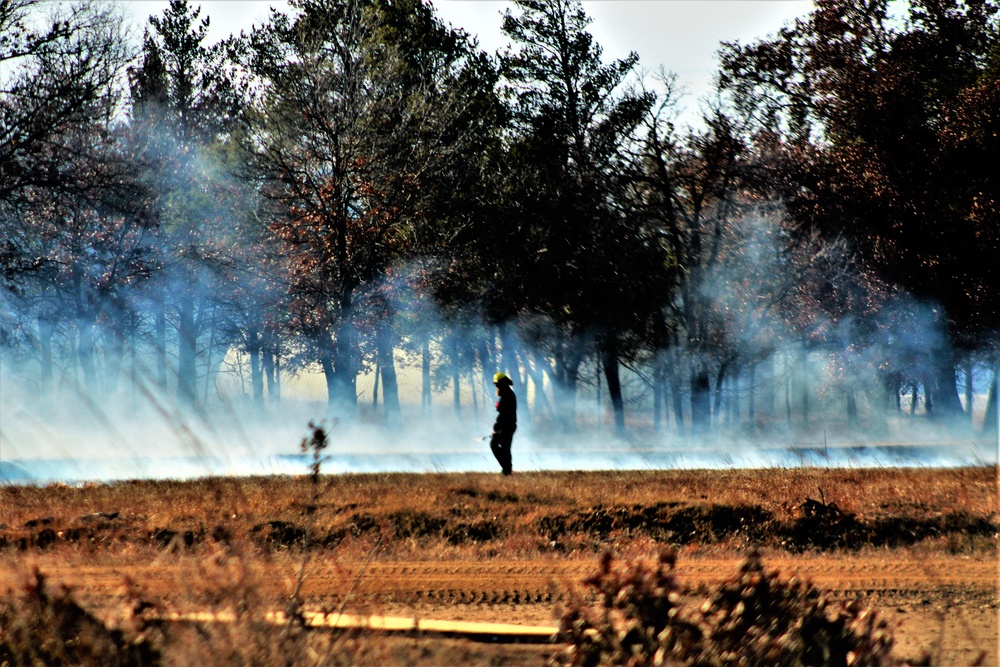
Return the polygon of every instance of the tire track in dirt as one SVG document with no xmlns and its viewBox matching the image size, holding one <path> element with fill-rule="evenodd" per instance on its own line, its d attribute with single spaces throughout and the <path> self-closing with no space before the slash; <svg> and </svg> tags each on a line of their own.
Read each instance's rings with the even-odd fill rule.
<svg viewBox="0 0 1000 667">
<path fill-rule="evenodd" d="M 512 564 L 508 562 L 371 564 L 358 583 L 354 593 L 402 600 L 414 597 L 507 602 L 516 597 L 526 601 L 549 601 L 552 582 L 564 586 L 578 582 L 596 569 L 595 562 L 589 561 L 529 561 Z M 819 588 L 839 592 L 893 593 L 908 596 L 950 595 L 963 591 L 982 597 L 997 596 L 997 572 L 992 560 L 937 557 L 919 559 L 907 556 L 767 558 L 766 567 L 779 570 L 786 577 L 796 576 L 807 579 Z M 739 564 L 739 558 L 695 558 L 680 561 L 677 574 L 682 585 L 691 588 L 715 584 L 730 576 Z M 306 594 L 329 594 L 336 581 L 353 580 L 361 571 L 360 565 L 341 564 L 335 577 L 324 569 L 317 569 L 306 582 Z"/>
<path fill-rule="evenodd" d="M 783 577 L 799 576 L 835 594 L 869 593 L 875 606 L 888 615 L 894 627 L 900 656 L 918 656 L 923 650 L 936 651 L 943 664 L 971 664 L 985 648 L 988 652 L 985 664 L 998 664 L 996 649 L 998 587 L 997 564 L 993 558 L 937 555 L 924 557 L 904 553 L 865 554 L 765 555 L 765 568 L 779 570 Z M 597 568 L 596 558 L 511 561 L 374 561 L 366 567 L 362 561 L 312 560 L 302 592 L 308 609 L 338 610 L 345 601 L 343 597 L 357 579 L 346 609 L 410 617 L 551 626 L 559 597 L 552 596 L 552 582 L 564 588 L 578 583 Z M 93 566 L 47 564 L 41 567 L 52 585 L 69 585 L 80 599 L 96 609 L 112 610 L 121 606 L 126 578 L 138 584 L 144 598 L 167 610 L 198 611 L 202 605 L 227 604 L 217 595 L 221 587 L 234 584 L 218 571 L 185 561 L 139 565 Z M 679 559 L 677 575 L 681 585 L 696 592 L 731 577 L 741 559 L 691 556 Z M 286 597 L 294 587 L 297 568 L 290 560 L 280 567 L 270 567 L 250 581 L 266 606 Z M 25 573 L 0 562 L 0 591 L 18 587 Z"/>
<path fill-rule="evenodd" d="M 457 603 L 552 603 L 554 582 L 560 590 L 577 583 L 596 569 L 596 560 L 467 561 L 430 562 L 416 561 L 371 562 L 366 569 L 362 562 L 312 562 L 302 590 L 305 599 L 338 600 L 357 578 L 352 597 L 418 604 L 422 601 Z M 886 594 L 919 601 L 964 596 L 993 601 L 997 599 L 997 565 L 992 559 L 939 556 L 918 558 L 903 553 L 871 556 L 817 555 L 765 557 L 765 567 L 778 570 L 786 577 L 796 576 L 809 580 L 819 588 L 842 593 L 860 592 Z M 210 591 L 214 584 L 212 576 L 192 577 L 190 564 L 162 565 L 48 567 L 44 569 L 53 583 L 68 585 L 99 597 L 116 595 L 127 577 L 139 583 L 149 594 L 169 598 L 181 592 Z M 681 584 L 690 589 L 713 585 L 732 575 L 740 558 L 691 558 L 681 559 L 676 573 Z M 280 594 L 288 588 L 295 572 L 272 572 L 258 583 L 262 593 Z M 0 581 L 6 589 L 16 585 L 13 573 L 0 571 Z"/>
</svg>

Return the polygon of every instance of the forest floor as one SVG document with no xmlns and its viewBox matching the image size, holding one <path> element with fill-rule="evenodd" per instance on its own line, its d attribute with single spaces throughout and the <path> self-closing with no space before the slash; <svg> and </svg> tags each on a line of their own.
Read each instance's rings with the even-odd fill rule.
<svg viewBox="0 0 1000 667">
<path fill-rule="evenodd" d="M 697 604 L 711 587 L 731 576 L 749 551 L 757 548 L 767 569 L 808 580 L 837 599 L 860 597 L 887 621 L 897 657 L 945 665 L 998 664 L 998 475 L 993 468 L 832 470 L 800 469 L 711 471 L 539 472 L 504 477 L 484 474 L 405 474 L 286 478 L 210 479 L 186 482 L 143 481 L 78 486 L 0 487 L 0 590 L 10 595 L 38 568 L 53 588 L 68 586 L 74 599 L 106 623 L 122 623 L 139 606 L 147 617 L 202 611 L 238 611 L 241 618 L 286 608 L 296 589 L 306 611 L 555 627 L 566 594 L 597 568 L 599 554 L 607 550 L 622 560 L 653 559 L 666 544 L 677 550 L 677 576 L 686 598 Z M 324 658 L 346 664 L 540 664 L 563 648 L 557 644 L 475 642 L 462 634 L 378 635 L 363 632 L 326 641 Z M 166 640 L 176 664 L 212 661 L 222 654 L 266 662 L 267 650 L 249 624 L 222 630 L 168 630 Z"/>
</svg>

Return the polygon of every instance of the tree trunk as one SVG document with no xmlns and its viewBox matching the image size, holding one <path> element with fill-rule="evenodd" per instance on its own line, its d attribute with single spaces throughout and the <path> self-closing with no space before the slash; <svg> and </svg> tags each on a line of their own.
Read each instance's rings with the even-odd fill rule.
<svg viewBox="0 0 1000 667">
<path fill-rule="evenodd" d="M 583 343 L 569 336 L 558 348 L 555 359 L 555 374 L 552 379 L 552 392 L 555 399 L 556 417 L 566 428 L 576 428 L 576 391 L 580 376 L 580 364 L 583 363 L 584 351 Z"/>
<path fill-rule="evenodd" d="M 578 368 L 568 364 L 563 360 L 556 359 L 556 373 L 553 378 L 553 387 L 556 405 L 557 417 L 566 427 L 574 427 L 576 419 L 576 394 L 578 379 Z"/>
<path fill-rule="evenodd" d="M 889 375 L 889 389 L 892 393 L 892 401 L 895 401 L 896 407 L 896 414 L 903 414 L 903 400 L 901 394 L 903 387 L 903 383 L 902 374 L 897 371 Z"/>
<path fill-rule="evenodd" d="M 741 364 L 737 364 L 737 368 L 732 372 L 732 385 L 733 389 L 732 402 L 732 416 L 731 425 L 735 427 L 739 428 L 741 421 L 741 410 L 740 406 L 741 392 L 741 380 L 743 373 Z"/>
<path fill-rule="evenodd" d="M 166 392 L 167 388 L 166 334 L 166 309 L 164 301 L 162 300 L 156 305 L 155 324 L 155 351 L 157 374 L 157 384 L 161 391 Z"/>
<path fill-rule="evenodd" d="M 756 408 L 755 404 L 756 400 L 756 368 L 757 364 L 752 364 L 750 370 L 750 381 L 748 401 L 748 425 L 752 430 L 756 425 Z"/>
<path fill-rule="evenodd" d="M 396 379 L 396 362 L 392 359 L 393 351 L 390 347 L 388 353 L 390 361 L 382 364 L 382 406 L 385 411 L 385 424 L 391 428 L 397 428 L 402 425 L 402 413 L 399 403 L 399 384 Z"/>
<path fill-rule="evenodd" d="M 179 327 L 178 381 L 177 394 L 179 401 L 187 406 L 194 406 L 197 400 L 196 394 L 197 370 L 196 364 L 197 336 L 195 317 L 195 306 L 193 298 L 189 295 L 183 295 L 178 305 Z"/>
<path fill-rule="evenodd" d="M 332 409 L 334 405 L 334 397 L 337 391 L 337 381 L 335 368 L 332 351 L 328 349 L 323 349 L 319 355 L 319 360 L 326 384 L 328 399 L 328 409 Z"/>
<path fill-rule="evenodd" d="M 274 389 L 273 398 L 273 402 L 278 403 L 281 401 L 281 389 L 282 385 L 281 378 L 281 358 L 280 347 L 276 344 L 272 354 L 273 354 L 273 385 Z"/>
<path fill-rule="evenodd" d="M 248 340 L 247 349 L 250 360 L 251 370 L 251 382 L 253 403 L 258 406 L 263 405 L 263 396 L 264 386 L 263 373 L 261 359 L 261 340 L 259 331 L 256 327 L 252 326 L 248 328 L 247 334 Z"/>
<path fill-rule="evenodd" d="M 667 372 L 667 376 L 669 380 L 669 390 L 677 435 L 682 438 L 686 436 L 685 429 L 683 406 L 683 397 L 681 389 L 681 375 L 678 369 L 680 363 L 678 354 L 675 350 L 672 355 L 672 361 Z"/>
<path fill-rule="evenodd" d="M 847 421 L 850 426 L 856 426 L 858 423 L 858 411 L 856 399 L 853 389 L 847 389 Z"/>
<path fill-rule="evenodd" d="M 477 342 L 477 347 L 476 352 L 481 368 L 481 382 L 479 387 L 476 387 L 475 381 L 473 381 L 473 388 L 474 394 L 485 391 L 492 386 L 492 379 L 496 366 L 486 338 L 479 338 Z"/>
<path fill-rule="evenodd" d="M 84 389 L 89 397 L 94 398 L 98 397 L 100 392 L 97 379 L 96 366 L 94 356 L 94 323 L 83 319 L 77 323 L 78 333 L 78 358 L 84 381 Z"/>
<path fill-rule="evenodd" d="M 615 432 L 619 436 L 625 436 L 625 416 L 622 390 L 619 372 L 618 357 L 617 337 L 612 333 L 603 338 L 601 349 L 601 360 L 614 415 Z"/>
<path fill-rule="evenodd" d="M 391 428 L 398 428 L 401 423 L 401 410 L 398 389 L 397 377 L 394 360 L 394 347 L 392 321 L 391 313 L 381 324 L 377 333 L 377 363 L 381 371 L 382 391 L 384 411 L 386 425 Z"/>
<path fill-rule="evenodd" d="M 212 316 L 209 328 L 210 333 L 208 345 L 205 350 L 206 366 L 205 382 L 201 405 L 207 406 L 210 398 L 210 388 L 212 387 L 214 378 L 214 365 L 213 354 L 216 344 L 216 336 L 218 331 L 217 322 L 218 309 L 212 306 L 211 310 Z M 204 314 L 204 305 L 199 309 Z M 259 360 L 258 358 L 258 374 L 259 372 Z M 262 393 L 262 382 L 261 384 L 261 395 Z M 202 329 L 199 325 L 197 328 Z"/>
<path fill-rule="evenodd" d="M 722 420 L 721 421 L 722 410 L 722 403 L 724 383 L 727 377 L 727 372 L 730 362 L 728 359 L 721 363 L 716 379 L 713 400 L 713 413 L 715 417 L 715 425 L 720 427 Z"/>
<path fill-rule="evenodd" d="M 691 421 L 693 434 L 703 434 L 708 431 L 711 421 L 710 378 L 707 366 L 701 359 L 694 361 L 691 371 L 690 379 L 691 399 Z"/>
<path fill-rule="evenodd" d="M 940 354 L 934 368 L 935 375 L 934 382 L 935 393 L 934 401 L 937 415 L 944 418 L 956 417 L 963 414 L 962 407 L 956 380 L 956 368 L 951 354 Z"/>
<path fill-rule="evenodd" d="M 722 418 L 724 425 L 728 428 L 733 427 L 733 407 L 735 392 L 735 377 L 733 372 L 726 374 L 725 383 L 725 390 L 723 418 Z"/>
<path fill-rule="evenodd" d="M 553 415 L 553 407 L 548 398 L 545 390 L 544 371 L 539 363 L 534 363 L 530 358 L 529 354 L 522 348 L 519 352 L 519 356 L 527 374 L 531 379 L 534 386 L 534 401 L 533 410 L 541 412 L 549 415 Z"/>
<path fill-rule="evenodd" d="M 791 399 L 792 391 L 792 373 L 789 371 L 786 376 L 784 397 L 785 399 L 786 423 L 790 430 L 793 420 Z"/>
<path fill-rule="evenodd" d="M 974 402 L 973 393 L 973 371 L 974 365 L 971 359 L 966 366 L 965 370 L 964 379 L 965 409 L 968 421 L 971 425 L 973 414 Z"/>
<path fill-rule="evenodd" d="M 39 334 L 39 341 L 41 356 L 40 381 L 40 392 L 42 401 L 48 404 L 53 398 L 53 371 L 52 348 L 52 339 L 55 332 L 55 323 L 47 317 L 39 317 L 37 322 Z"/>
<path fill-rule="evenodd" d="M 603 365 L 601 357 L 601 352 L 599 351 L 596 359 L 594 368 L 595 376 L 595 389 L 596 409 L 596 427 L 599 431 L 603 424 L 602 389 L 601 375 Z"/>
<path fill-rule="evenodd" d="M 513 383 L 512 388 L 516 395 L 521 395 L 525 398 L 519 404 L 519 419 L 524 423 L 530 419 L 530 407 L 526 399 L 527 395 L 526 388 L 526 377 L 522 377 L 518 361 L 518 346 L 515 338 L 506 323 L 501 323 L 497 327 L 502 349 L 502 364 L 500 369 L 508 374 Z"/>
<path fill-rule="evenodd" d="M 993 377 L 989 390 L 983 426 L 983 431 L 986 435 L 992 433 L 995 437 L 1000 435 L 1000 413 L 998 413 L 998 394 L 1000 394 L 1000 363 L 994 368 Z"/>
<path fill-rule="evenodd" d="M 654 431 L 658 431 L 662 430 L 663 424 L 663 414 L 666 408 L 664 399 L 665 377 L 665 371 L 662 352 L 657 352 L 654 361 L 652 385 L 653 393 L 653 425 Z"/>
<path fill-rule="evenodd" d="M 776 371 L 776 362 L 773 354 L 761 362 L 757 368 L 757 388 L 756 411 L 759 418 L 773 424 L 776 417 L 776 398 L 777 394 Z"/>
<path fill-rule="evenodd" d="M 422 342 L 421 351 L 421 373 L 422 377 L 421 392 L 421 411 L 423 416 L 428 416 L 431 410 L 432 402 L 431 378 L 430 339 L 429 335 L 425 335 Z"/>
<path fill-rule="evenodd" d="M 129 377 L 130 401 L 130 409 L 134 412 L 137 408 L 137 385 L 138 381 L 137 342 L 139 323 L 139 316 L 137 312 L 133 310 L 130 316 L 129 341 L 130 370 Z"/>
<path fill-rule="evenodd" d="M 280 402 L 280 385 L 278 363 L 278 355 L 273 339 L 273 334 L 268 333 L 266 336 L 266 341 L 262 348 L 262 361 L 263 373 L 266 383 L 268 402 L 272 403 L 276 403 Z"/>
<path fill-rule="evenodd" d="M 119 314 L 116 308 L 115 314 L 116 320 L 105 329 L 106 351 L 105 381 L 106 391 L 113 396 L 117 394 L 119 387 L 124 364 L 125 346 L 124 315 Z"/>
<path fill-rule="evenodd" d="M 800 353 L 799 361 L 797 371 L 799 377 L 800 385 L 802 412 L 801 423 L 803 427 L 807 429 L 809 425 L 810 414 L 809 395 L 809 355 L 808 351 L 803 349 Z"/>
<path fill-rule="evenodd" d="M 461 399 L 459 353 L 458 333 L 453 333 L 451 344 L 452 377 L 453 395 L 453 405 L 456 415 L 461 413 Z"/>
<path fill-rule="evenodd" d="M 500 350 L 497 355 L 497 360 L 498 370 L 507 374 L 515 384 L 512 388 L 517 393 L 519 389 L 517 385 L 518 381 L 517 375 L 518 365 L 515 352 L 515 346 L 506 323 L 502 322 L 497 325 L 497 330 L 500 341 Z"/>
<path fill-rule="evenodd" d="M 333 382 L 329 396 L 329 406 L 335 415 L 343 419 L 352 420 L 357 417 L 357 367 L 356 362 L 357 346 L 356 333 L 347 308 L 342 310 L 341 320 L 338 325 L 335 339 L 332 348 Z"/>
</svg>

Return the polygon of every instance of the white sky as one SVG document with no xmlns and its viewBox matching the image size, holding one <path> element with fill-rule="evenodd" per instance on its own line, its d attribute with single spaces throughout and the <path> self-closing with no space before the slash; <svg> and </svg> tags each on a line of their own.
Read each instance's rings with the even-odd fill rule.
<svg viewBox="0 0 1000 667">
<path fill-rule="evenodd" d="M 774 32 L 787 22 L 807 13 L 812 7 L 811 0 L 584 0 L 585 10 L 593 20 L 589 30 L 603 47 L 606 60 L 623 57 L 632 49 L 640 55 L 640 67 L 654 73 L 661 65 L 678 76 L 678 82 L 687 94 L 681 103 L 687 108 L 696 107 L 697 101 L 709 91 L 717 63 L 715 56 L 721 41 L 748 41 Z M 432 0 L 444 20 L 479 37 L 481 46 L 490 53 L 506 46 L 500 28 L 502 10 L 512 4 L 503 0 Z M 262 22 L 269 13 L 268 7 L 287 8 L 285 0 L 203 0 L 202 15 L 211 17 L 209 39 L 216 41 Z M 138 35 L 150 14 L 161 14 L 168 0 L 123 0 Z M 198 5 L 197 0 L 189 0 L 191 5 Z"/>
</svg>

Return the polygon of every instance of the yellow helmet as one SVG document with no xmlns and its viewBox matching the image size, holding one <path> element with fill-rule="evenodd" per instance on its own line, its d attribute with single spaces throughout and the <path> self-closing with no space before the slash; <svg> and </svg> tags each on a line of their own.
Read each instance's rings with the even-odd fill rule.
<svg viewBox="0 0 1000 667">
<path fill-rule="evenodd" d="M 506 381 L 510 382 L 510 378 L 502 372 L 496 372 L 493 378 L 493 384 L 497 384 L 502 381 L 506 380 Z"/>
</svg>

